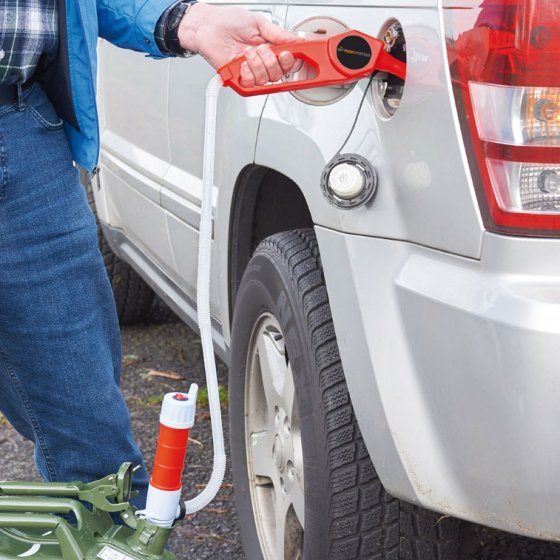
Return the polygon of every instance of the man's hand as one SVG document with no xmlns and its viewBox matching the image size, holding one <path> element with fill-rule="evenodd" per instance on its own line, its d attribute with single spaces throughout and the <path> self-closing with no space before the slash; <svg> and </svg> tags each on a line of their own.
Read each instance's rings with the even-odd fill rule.
<svg viewBox="0 0 560 560">
<path fill-rule="evenodd" d="M 299 38 L 284 29 L 271 23 L 262 16 L 240 8 L 215 6 L 199 3 L 190 7 L 180 24 L 178 32 L 179 41 L 182 48 L 197 52 L 201 55 L 216 69 L 240 55 L 246 55 L 247 61 L 241 65 L 241 83 L 245 88 L 277 81 L 294 66 L 294 57 L 288 52 L 282 52 L 277 58 L 268 46 L 295 41 Z"/>
</svg>

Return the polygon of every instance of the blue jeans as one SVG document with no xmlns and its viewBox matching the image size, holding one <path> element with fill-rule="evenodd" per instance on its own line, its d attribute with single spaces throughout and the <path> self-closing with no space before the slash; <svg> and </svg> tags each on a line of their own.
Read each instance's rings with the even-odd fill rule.
<svg viewBox="0 0 560 560">
<path fill-rule="evenodd" d="M 142 466 L 135 474 L 136 488 L 141 491 L 138 506 L 144 501 L 148 480 L 139 450 L 132 436 L 128 412 L 119 387 L 121 356 L 120 335 L 114 300 L 98 246 L 96 224 L 71 156 L 61 122 L 39 85 L 35 85 L 22 93 L 17 104 L 0 106 L 0 409 L 21 434 L 35 443 L 35 462 L 42 477 L 49 481 L 93 480 L 115 472 L 123 461 L 131 461 Z"/>
</svg>

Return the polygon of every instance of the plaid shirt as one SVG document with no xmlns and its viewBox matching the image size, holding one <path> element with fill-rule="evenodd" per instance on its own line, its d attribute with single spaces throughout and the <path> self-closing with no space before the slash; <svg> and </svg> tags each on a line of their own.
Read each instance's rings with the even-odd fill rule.
<svg viewBox="0 0 560 560">
<path fill-rule="evenodd" d="M 57 8 L 56 0 L 0 0 L 0 85 L 11 85 L 24 82 L 30 78 L 34 71 L 42 54 L 54 54 L 57 48 L 58 38 L 58 31 Z"/>
<path fill-rule="evenodd" d="M 27 81 L 33 74 L 42 54 L 53 55 L 57 53 L 58 37 L 57 0 L 0 0 L 0 85 L 11 85 Z M 168 14 L 179 1 L 175 0 L 159 19 L 155 34 L 156 42 L 163 53 L 167 52 L 163 38 L 164 28 Z"/>
</svg>

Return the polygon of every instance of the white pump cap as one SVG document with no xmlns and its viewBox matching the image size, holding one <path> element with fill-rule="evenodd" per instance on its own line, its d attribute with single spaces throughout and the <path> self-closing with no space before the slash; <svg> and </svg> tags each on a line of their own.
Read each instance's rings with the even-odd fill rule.
<svg viewBox="0 0 560 560">
<path fill-rule="evenodd" d="M 191 428 L 194 424 L 196 409 L 196 401 L 198 390 L 198 385 L 193 382 L 190 387 L 188 394 L 179 392 L 167 393 L 164 397 L 161 410 L 160 419 L 160 423 L 168 427 L 178 429 L 186 429 Z"/>
</svg>

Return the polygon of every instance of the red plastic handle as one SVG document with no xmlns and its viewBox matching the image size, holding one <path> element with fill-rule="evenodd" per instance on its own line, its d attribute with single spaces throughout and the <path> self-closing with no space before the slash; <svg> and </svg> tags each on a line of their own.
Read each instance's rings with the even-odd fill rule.
<svg viewBox="0 0 560 560">
<path fill-rule="evenodd" d="M 240 57 L 221 67 L 218 71 L 225 86 L 229 86 L 242 96 L 250 96 L 345 84 L 370 75 L 376 71 L 388 72 L 405 80 L 406 64 L 385 52 L 383 41 L 357 31 L 349 31 L 323 40 L 301 41 L 270 47 L 276 55 L 286 51 L 292 53 L 295 58 L 302 60 L 315 70 L 315 77 L 289 82 L 280 82 L 244 88 L 240 83 L 240 68 L 246 57 Z M 344 56 L 351 58 L 350 66 L 359 66 L 358 68 L 350 67 Z M 357 49 L 352 45 L 358 45 Z"/>
</svg>

